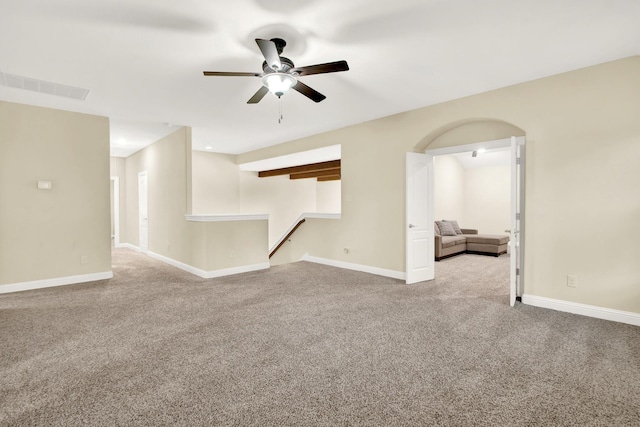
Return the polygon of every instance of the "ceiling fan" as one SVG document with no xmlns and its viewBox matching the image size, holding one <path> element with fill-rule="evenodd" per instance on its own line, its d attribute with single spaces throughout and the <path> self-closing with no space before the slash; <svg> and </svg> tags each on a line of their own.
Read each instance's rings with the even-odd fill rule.
<svg viewBox="0 0 640 427">
<path fill-rule="evenodd" d="M 337 72 L 350 70 L 345 60 L 302 67 L 296 67 L 290 59 L 281 56 L 286 43 L 283 39 L 274 38 L 270 40 L 255 39 L 265 59 L 262 65 L 263 73 L 239 72 L 226 72 L 204 71 L 204 76 L 232 76 L 261 77 L 262 87 L 248 100 L 247 104 L 256 104 L 270 91 L 279 98 L 290 89 L 295 90 L 316 102 L 324 100 L 326 96 L 299 81 L 298 77 L 316 74 Z"/>
</svg>

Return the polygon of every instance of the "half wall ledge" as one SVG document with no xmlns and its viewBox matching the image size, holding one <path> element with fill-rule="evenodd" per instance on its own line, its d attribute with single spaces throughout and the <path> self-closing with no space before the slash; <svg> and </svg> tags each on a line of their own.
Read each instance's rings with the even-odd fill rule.
<svg viewBox="0 0 640 427">
<path fill-rule="evenodd" d="M 186 214 L 185 217 L 187 221 L 204 222 L 217 222 L 240 221 L 267 220 L 269 219 L 269 214 L 194 214 Z"/>
</svg>

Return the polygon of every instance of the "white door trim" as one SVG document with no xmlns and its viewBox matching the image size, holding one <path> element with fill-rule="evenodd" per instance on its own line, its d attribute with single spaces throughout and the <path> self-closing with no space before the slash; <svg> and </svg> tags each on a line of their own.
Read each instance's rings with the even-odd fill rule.
<svg viewBox="0 0 640 427">
<path fill-rule="evenodd" d="M 113 183 L 113 245 L 116 247 L 120 246 L 120 178 L 116 176 L 112 176 L 111 180 Z"/>
<path fill-rule="evenodd" d="M 110 180 L 113 184 L 113 202 L 114 240 L 114 246 L 117 247 L 120 245 L 120 221 L 119 186 L 119 177 L 111 177 Z"/>
<path fill-rule="evenodd" d="M 517 276 L 518 272 L 517 268 L 519 264 L 517 259 L 520 253 L 519 242 L 519 233 L 517 215 L 519 210 L 518 197 L 519 190 L 518 185 L 518 144 L 515 137 L 512 136 L 510 140 L 511 151 L 510 156 L 510 237 L 509 246 L 510 244 L 510 306 L 514 306 L 516 301 L 518 280 Z"/>
<path fill-rule="evenodd" d="M 138 220 L 139 228 L 139 242 L 138 246 L 140 251 L 144 253 L 148 253 L 148 234 L 149 230 L 148 221 L 148 171 L 143 171 L 138 173 L 138 212 L 139 222 Z M 146 177 L 145 181 L 144 202 L 146 209 L 146 215 L 143 217 L 140 207 L 143 201 L 143 199 L 140 193 L 141 184 L 140 182 L 142 177 Z M 145 231 L 143 228 L 143 224 L 146 229 Z"/>
</svg>

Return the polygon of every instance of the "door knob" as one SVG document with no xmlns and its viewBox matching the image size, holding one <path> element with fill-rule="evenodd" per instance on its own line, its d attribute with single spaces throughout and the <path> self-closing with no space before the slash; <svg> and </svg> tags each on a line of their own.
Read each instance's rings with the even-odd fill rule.
<svg viewBox="0 0 640 427">
<path fill-rule="evenodd" d="M 409 224 L 409 228 L 413 228 L 417 227 L 417 225 L 411 224 Z"/>
</svg>

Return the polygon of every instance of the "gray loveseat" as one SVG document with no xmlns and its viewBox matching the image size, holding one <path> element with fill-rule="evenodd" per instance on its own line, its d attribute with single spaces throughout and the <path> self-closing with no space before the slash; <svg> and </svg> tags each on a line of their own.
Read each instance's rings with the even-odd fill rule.
<svg viewBox="0 0 640 427">
<path fill-rule="evenodd" d="M 509 237 L 508 235 L 494 235 L 478 234 L 478 230 L 474 229 L 464 229 L 460 228 L 455 220 L 441 220 L 434 223 L 435 239 L 435 260 L 439 261 L 444 258 L 462 253 L 469 253 L 498 256 L 507 252 Z"/>
</svg>

